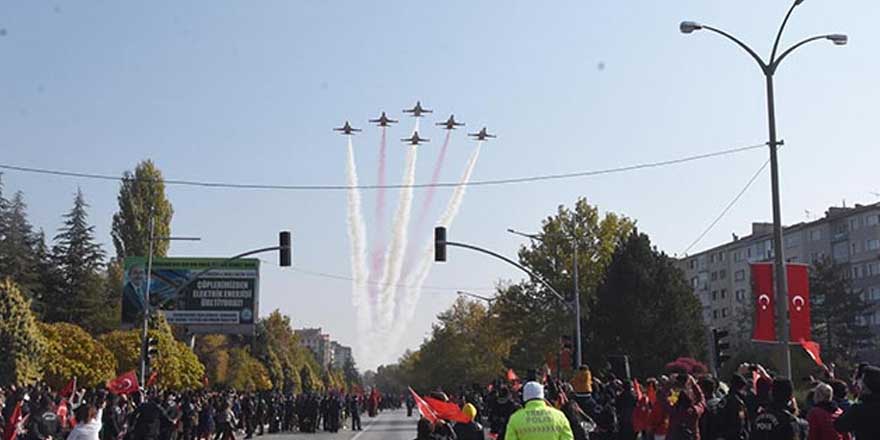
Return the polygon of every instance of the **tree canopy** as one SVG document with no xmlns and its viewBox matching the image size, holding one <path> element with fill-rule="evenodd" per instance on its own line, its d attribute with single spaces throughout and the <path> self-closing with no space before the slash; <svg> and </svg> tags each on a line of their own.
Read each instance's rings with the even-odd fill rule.
<svg viewBox="0 0 880 440">
<path fill-rule="evenodd" d="M 0 354 L 0 385 L 4 386 L 12 384 L 30 384 L 42 378 L 43 361 L 46 348 L 46 342 L 39 329 L 35 318 L 30 309 L 29 301 L 23 296 L 18 287 L 10 278 L 0 280 Z"/>
<path fill-rule="evenodd" d="M 150 238 L 149 233 L 151 209 L 155 220 L 155 237 L 166 237 L 171 235 L 170 227 L 173 214 L 173 207 L 166 197 L 164 180 L 161 172 L 151 160 L 147 159 L 139 163 L 133 172 L 125 171 L 118 195 L 118 211 L 113 217 L 111 234 L 116 253 L 116 259 L 121 260 L 128 256 L 147 256 Z M 154 242 L 153 256 L 164 257 L 167 253 L 169 242 L 160 240 Z"/>
</svg>

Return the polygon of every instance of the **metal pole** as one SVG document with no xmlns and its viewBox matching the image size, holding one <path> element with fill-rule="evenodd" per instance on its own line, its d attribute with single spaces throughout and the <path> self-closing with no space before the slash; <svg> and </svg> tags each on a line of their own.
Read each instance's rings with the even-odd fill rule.
<svg viewBox="0 0 880 440">
<path fill-rule="evenodd" d="M 788 378 L 792 378 L 791 362 L 788 305 L 787 272 L 785 266 L 779 187 L 777 149 L 780 144 L 777 140 L 775 112 L 775 105 L 773 75 L 775 70 L 772 66 L 765 71 L 766 80 L 769 133 L 773 219 L 774 267 L 774 276 L 776 292 L 778 332 L 781 339 L 783 362 L 783 371 Z"/>
<path fill-rule="evenodd" d="M 582 364 L 583 360 L 582 347 L 581 309 L 580 302 L 579 286 L 578 263 L 578 245 L 577 240 L 573 238 L 574 252 L 573 264 L 574 264 L 573 272 L 574 280 L 574 304 L 576 324 L 576 345 L 575 368 L 579 368 Z"/>
<path fill-rule="evenodd" d="M 147 277 L 144 295 L 144 303 L 143 320 L 140 367 L 140 384 L 143 386 L 146 382 L 146 368 L 147 346 L 148 331 L 150 308 L 151 271 L 152 267 L 154 240 L 154 230 L 155 222 L 152 208 L 150 214 L 150 225 L 148 253 L 148 260 L 146 274 Z"/>
</svg>

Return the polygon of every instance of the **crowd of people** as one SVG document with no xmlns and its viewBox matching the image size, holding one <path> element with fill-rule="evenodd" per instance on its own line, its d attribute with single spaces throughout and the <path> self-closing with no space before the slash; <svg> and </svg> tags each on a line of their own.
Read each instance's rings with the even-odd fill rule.
<svg viewBox="0 0 880 440">
<path fill-rule="evenodd" d="M 115 395 L 99 389 L 73 391 L 69 396 L 42 384 L 32 386 L 0 388 L 0 430 L 3 440 L 208 440 L 232 440 L 243 437 L 247 439 L 269 433 L 300 432 L 337 432 L 341 429 L 361 430 L 361 414 L 375 416 L 383 409 L 401 407 L 401 399 L 396 396 L 381 396 L 378 391 L 351 393 L 336 392 L 295 394 L 278 392 L 240 393 L 233 391 L 212 392 L 204 391 L 179 393 L 154 390 L 126 395 Z"/>
<path fill-rule="evenodd" d="M 439 392 L 431 393 L 434 398 L 457 403 L 464 413 L 474 413 L 470 421 L 454 422 L 439 419 L 432 424 L 423 418 L 419 423 L 417 440 L 471 440 L 482 439 L 471 427 L 484 421 L 489 435 L 500 440 L 779 440 L 880 440 L 880 367 L 860 365 L 848 382 L 836 376 L 829 370 L 819 379 L 811 378 L 800 406 L 796 398 L 794 384 L 787 378 L 773 376 L 760 365 L 744 364 L 726 381 L 720 381 L 710 375 L 672 374 L 647 379 L 644 384 L 610 375 L 602 380 L 595 378 L 587 367 L 581 367 L 569 383 L 530 372 L 523 385 L 500 379 L 486 388 L 478 387 L 449 396 Z"/>
<path fill-rule="evenodd" d="M 724 383 L 709 375 L 671 374 L 646 379 L 643 383 L 612 375 L 599 379 L 586 367 L 579 368 L 569 382 L 531 371 L 523 382 L 500 379 L 487 387 L 476 385 L 448 394 L 438 389 L 429 398 L 456 407 L 454 420 L 419 418 L 416 440 L 482 440 L 487 437 L 508 440 L 880 440 L 880 368 L 861 364 L 848 382 L 827 371 L 823 377 L 811 381 L 799 406 L 793 383 L 788 378 L 771 376 L 761 365 L 745 364 Z M 39 385 L 0 389 L 0 440 L 232 440 L 271 433 L 361 430 L 361 414 L 376 416 L 380 410 L 406 407 L 408 417 L 420 406 L 412 394 L 383 395 L 374 389 L 367 393 L 304 393 L 213 391 L 174 392 L 153 390 L 118 396 L 99 389 L 61 392 Z"/>
</svg>

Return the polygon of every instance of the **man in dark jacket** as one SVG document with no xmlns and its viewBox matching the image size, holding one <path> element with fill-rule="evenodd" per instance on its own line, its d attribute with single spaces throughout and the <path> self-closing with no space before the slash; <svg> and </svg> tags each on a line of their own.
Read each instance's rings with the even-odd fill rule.
<svg viewBox="0 0 880 440">
<path fill-rule="evenodd" d="M 786 378 L 775 378 L 772 383 L 770 394 L 770 402 L 767 408 L 754 419 L 751 440 L 801 440 L 799 422 L 792 409 L 793 386 L 790 380 Z"/>
<path fill-rule="evenodd" d="M 727 395 L 722 399 L 718 410 L 716 438 L 726 440 L 749 440 L 750 424 L 748 416 L 749 412 L 746 403 L 748 391 L 748 384 L 745 378 L 739 374 L 734 374 L 730 383 L 730 389 Z"/>
<path fill-rule="evenodd" d="M 133 440 L 157 440 L 160 436 L 160 428 L 163 422 L 173 424 L 172 420 L 158 402 L 158 396 L 152 399 L 148 399 L 137 408 L 133 416 L 135 421 L 132 432 Z"/>
<path fill-rule="evenodd" d="M 880 368 L 873 366 L 867 366 L 862 370 L 860 402 L 854 404 L 839 417 L 834 423 L 835 429 L 839 432 L 853 432 L 858 440 L 867 439 L 880 439 Z"/>
<path fill-rule="evenodd" d="M 31 413 L 27 421 L 28 440 L 43 440 L 59 436 L 61 432 L 60 422 L 52 407 L 53 403 L 47 394 L 40 399 L 38 407 L 36 411 Z"/>
</svg>

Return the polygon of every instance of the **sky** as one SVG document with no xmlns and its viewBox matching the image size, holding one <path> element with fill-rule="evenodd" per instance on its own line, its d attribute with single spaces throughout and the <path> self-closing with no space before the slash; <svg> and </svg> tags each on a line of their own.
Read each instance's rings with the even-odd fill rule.
<svg viewBox="0 0 880 440">
<path fill-rule="evenodd" d="M 705 31 L 683 36 L 677 29 L 681 20 L 697 20 L 732 32 L 766 56 L 789 1 L 634 0 L 625 2 L 559 1 L 542 4 L 520 1 L 299 1 L 245 2 L 3 1 L 0 9 L 0 164 L 119 175 L 147 157 L 154 160 L 167 178 L 266 184 L 345 184 L 345 139 L 330 130 L 347 119 L 365 131 L 354 139 L 361 183 L 377 182 L 379 131 L 365 122 L 384 110 L 402 123 L 389 131 L 390 140 L 407 136 L 414 123 L 400 112 L 418 100 L 436 112 L 424 121 L 422 135 L 433 140 L 419 150 L 416 182 L 428 182 L 443 134 L 433 124 L 453 113 L 472 130 L 487 125 L 499 138 L 485 145 L 472 178 L 479 180 L 590 170 L 682 157 L 768 141 L 763 77 L 754 62 L 733 44 Z M 350 277 L 345 191 L 232 190 L 169 186 L 166 193 L 174 206 L 173 234 L 202 237 L 200 242 L 173 243 L 170 256 L 226 256 L 275 243 L 279 229 L 294 231 L 294 269 L 278 268 L 276 255 L 263 255 L 260 314 L 280 308 L 297 326 L 320 327 L 343 344 L 352 345 L 363 369 L 394 361 L 407 348 L 415 348 L 429 333 L 436 314 L 454 302 L 456 289 L 490 294 L 496 282 L 523 278 L 516 270 L 480 255 L 451 248 L 448 262 L 434 267 L 402 344 L 380 357 L 358 345 L 350 281 L 313 274 Z M 786 144 L 780 154 L 783 223 L 789 224 L 820 216 L 831 205 L 878 202 L 876 119 L 880 3 L 864 0 L 806 0 L 794 14 L 782 42 L 789 45 L 814 34 L 848 33 L 851 43 L 841 49 L 824 40 L 805 47 L 786 60 L 776 75 L 778 129 Z M 469 188 L 448 239 L 477 244 L 513 257 L 523 240 L 506 232 L 507 227 L 536 232 L 543 219 L 582 196 L 602 209 L 631 217 L 661 251 L 680 255 L 766 161 L 767 150 L 752 151 L 664 168 L 612 175 L 524 184 Z M 119 183 L 5 171 L 6 192 L 23 191 L 32 223 L 53 234 L 79 186 L 85 194 L 98 238 L 111 255 L 110 229 Z M 769 173 L 765 173 L 694 250 L 708 248 L 749 232 L 751 222 L 771 220 Z M 455 132 L 440 180 L 456 181 L 475 145 Z M 388 183 L 401 182 L 405 149 L 389 141 Z M 375 237 L 375 191 L 362 192 L 369 234 Z M 439 189 L 429 219 L 438 217 L 452 189 Z M 432 234 L 430 222 L 409 237 L 422 243 Z M 389 230 L 398 191 L 391 191 L 385 219 Z M 426 190 L 416 190 L 416 207 Z"/>
</svg>

